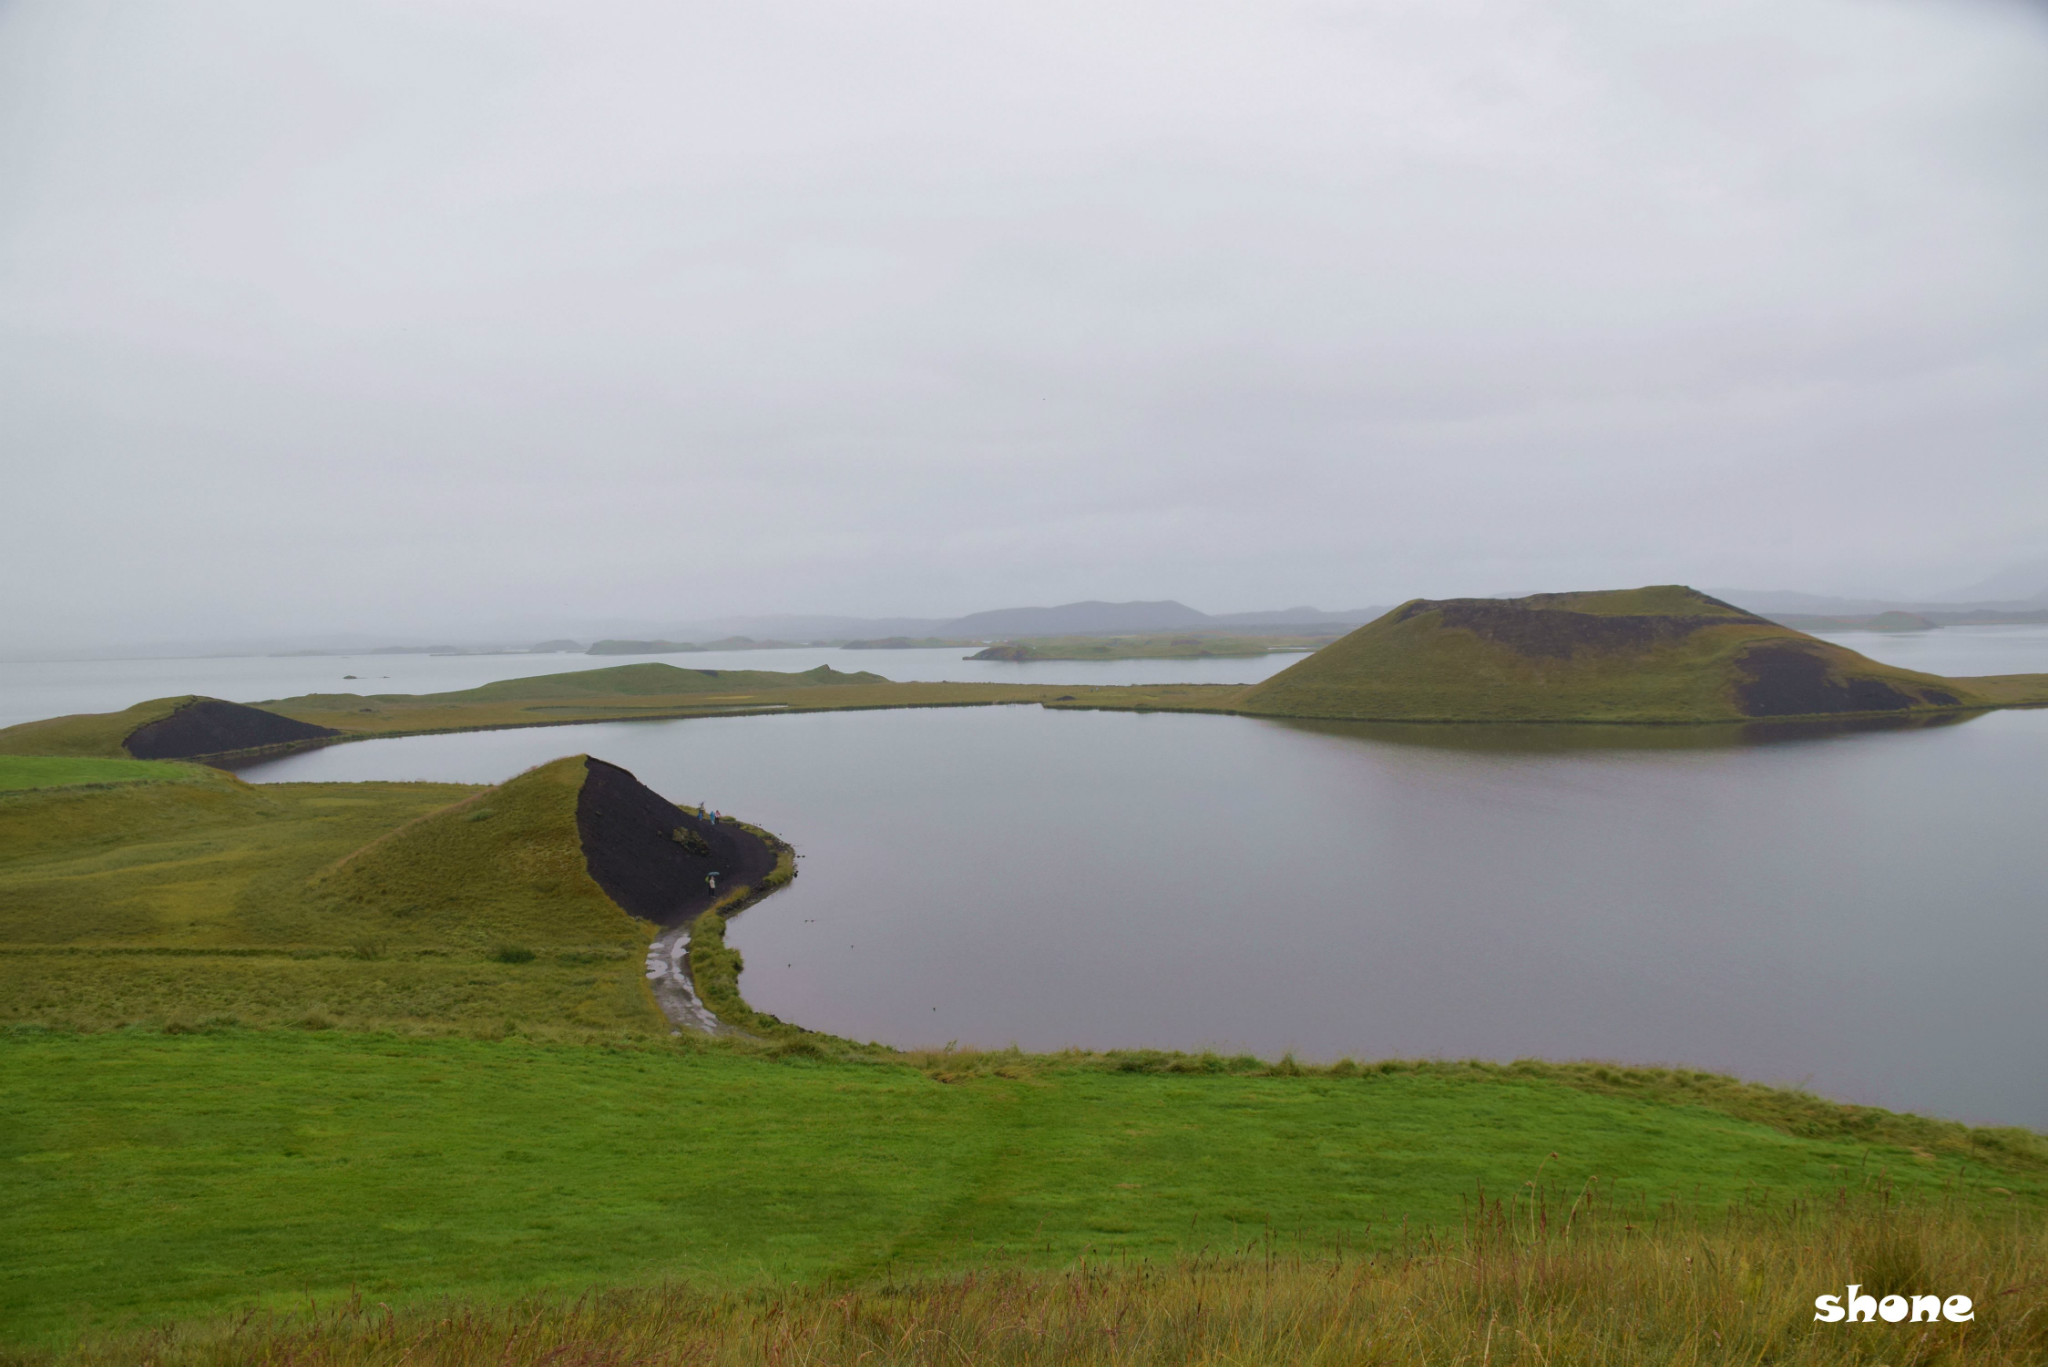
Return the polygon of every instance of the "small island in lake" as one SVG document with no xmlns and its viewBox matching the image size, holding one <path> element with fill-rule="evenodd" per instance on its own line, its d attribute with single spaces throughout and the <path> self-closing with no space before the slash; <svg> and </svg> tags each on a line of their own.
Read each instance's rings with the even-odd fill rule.
<svg viewBox="0 0 2048 1367">
<path fill-rule="evenodd" d="M 1690 723 L 1924 713 L 2048 702 L 2048 675 L 1953 679 L 1893 667 L 1754 614 L 1688 587 L 1673 585 L 1611 591 L 1539 594 L 1517 599 L 1412 600 L 1244 693 L 1234 710 L 1252 714 L 1360 720 Z"/>
</svg>

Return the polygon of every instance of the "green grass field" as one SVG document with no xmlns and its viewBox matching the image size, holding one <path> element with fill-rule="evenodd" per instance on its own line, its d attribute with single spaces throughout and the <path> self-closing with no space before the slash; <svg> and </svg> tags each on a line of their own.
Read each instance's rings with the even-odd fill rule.
<svg viewBox="0 0 2048 1367">
<path fill-rule="evenodd" d="M 60 756 L 22 756 L 0 755 L 0 793 L 44 788 L 127 783 L 178 781 L 196 777 L 195 766 L 172 762 Z"/>
<path fill-rule="evenodd" d="M 124 741 L 138 728 L 168 716 L 187 700 L 183 697 L 169 697 L 142 701 L 120 712 L 67 715 L 0 728 L 0 755 L 127 759 Z"/>
<path fill-rule="evenodd" d="M 1717 1206 L 1749 1196 L 1820 1195 L 1886 1181 L 1904 1197 L 1952 1192 L 1968 1207 L 2039 1206 L 2048 1190 L 2040 1160 L 1929 1153 L 1839 1132 L 1809 1138 L 1705 1106 L 1454 1064 L 1343 1076 L 1130 1073 L 1059 1059 L 982 1058 L 973 1069 L 769 1058 L 668 1041 L 638 1049 L 313 1031 L 126 1032 L 82 1035 L 13 1032 L 0 1040 L 9 1200 L 0 1206 L 0 1339 L 55 1342 L 88 1322 L 102 1330 L 350 1293 L 399 1305 L 445 1294 L 481 1298 L 685 1278 L 707 1288 L 883 1278 L 993 1262 L 1056 1266 L 1078 1257 L 1171 1256 L 1271 1237 L 1305 1250 L 1383 1248 L 1424 1226 L 1453 1227 L 1477 1189 L 1510 1195 L 1535 1178 L 1574 1192 L 1596 1177 L 1607 1196 Z"/>
<path fill-rule="evenodd" d="M 1173 1259 L 1088 1259 L 1055 1271 L 1001 1266 L 859 1284 L 805 1283 L 742 1292 L 674 1283 L 575 1296 L 538 1294 L 502 1303 L 459 1301 L 398 1307 L 354 1293 L 299 1312 L 248 1315 L 93 1339 L 67 1357 L 90 1367 L 245 1367 L 257 1363 L 296 1367 L 738 1367 L 742 1364 L 889 1364 L 893 1367 L 1269 1367 L 1559 1367 L 1563 1364 L 1694 1367 L 1876 1367 L 1883 1364 L 2037 1367 L 2048 1354 L 2048 1288 L 2036 1274 L 2048 1257 L 2048 1229 L 2037 1222 L 1977 1221 L 1945 1204 L 1900 1204 L 1875 1187 L 1821 1203 L 1750 1200 L 1714 1212 L 1600 1199 L 1591 1184 L 1576 1193 L 1548 1184 L 1470 1202 L 1459 1227 L 1363 1255 L 1357 1247 L 1308 1250 L 1269 1237 Z M 1853 1283 L 1875 1298 L 1939 1286 L 1972 1299 L 1969 1321 L 1816 1323 L 1812 1290 Z"/>
<path fill-rule="evenodd" d="M 665 1027 L 644 985 L 640 960 L 650 932 L 606 900 L 586 875 L 575 839 L 573 797 L 556 765 L 495 789 L 419 783 L 249 785 L 213 771 L 171 765 L 190 782 L 41 790 L 0 796 L 0 1020 L 89 1030 L 132 1022 L 179 1028 L 211 1021 L 502 1031 L 507 1023 L 596 1036 L 659 1035 Z"/>
</svg>

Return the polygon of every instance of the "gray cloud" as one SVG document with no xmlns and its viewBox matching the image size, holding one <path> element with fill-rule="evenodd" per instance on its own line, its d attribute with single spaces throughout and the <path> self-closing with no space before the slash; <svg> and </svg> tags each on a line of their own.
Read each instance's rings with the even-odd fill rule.
<svg viewBox="0 0 2048 1367">
<path fill-rule="evenodd" d="M 102 3 L 20 0 L 0 12 L 0 385 L 10 517 L 5 627 L 18 640 L 316 629 L 441 630 L 481 618 L 706 617 L 775 610 L 932 614 L 1083 597 L 1180 597 L 1212 610 L 1678 579 L 1840 591 L 1935 592 L 2048 552 L 2048 176 L 2048 25 L 2039 6 L 1946 0 L 1617 3 L 810 3 Z"/>
</svg>

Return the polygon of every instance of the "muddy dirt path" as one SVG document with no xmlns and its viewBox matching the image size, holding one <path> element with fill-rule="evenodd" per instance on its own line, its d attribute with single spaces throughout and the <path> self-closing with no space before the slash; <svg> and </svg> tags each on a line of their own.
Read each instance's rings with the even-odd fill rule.
<svg viewBox="0 0 2048 1367">
<path fill-rule="evenodd" d="M 657 1003 L 676 1031 L 688 1030 L 706 1035 L 745 1037 L 745 1033 L 719 1020 L 702 1002 L 695 992 L 688 965 L 688 948 L 691 923 L 665 928 L 648 949 L 646 963 L 646 974 Z"/>
</svg>

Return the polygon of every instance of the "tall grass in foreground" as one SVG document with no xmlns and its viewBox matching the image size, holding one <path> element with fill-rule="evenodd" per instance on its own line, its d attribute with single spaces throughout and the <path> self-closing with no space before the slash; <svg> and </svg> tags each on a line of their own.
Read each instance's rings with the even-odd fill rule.
<svg viewBox="0 0 2048 1367">
<path fill-rule="evenodd" d="M 1457 1364 L 1591 1367 L 1596 1364 L 2039 1364 L 2048 1360 L 2048 1228 L 2036 1213 L 1987 1222 L 1943 1205 L 1901 1209 L 1879 1201 L 1739 1207 L 1710 1217 L 1677 1209 L 1607 1209 L 1588 1190 L 1569 1200 L 1531 1188 L 1513 1201 L 1476 1198 L 1460 1230 L 1402 1239 L 1387 1253 L 1283 1251 L 1270 1240 L 1172 1263 L 1084 1263 L 1057 1273 L 995 1267 L 900 1285 L 816 1286 L 715 1295 L 672 1286 L 485 1307 L 456 1303 L 397 1310 L 361 1299 L 297 1315 L 254 1317 L 84 1344 L 66 1358 L 88 1364 L 287 1364 L 322 1367 L 409 1363 L 519 1365 L 890 1364 L 1233 1364 Z M 1813 1298 L 1854 1281 L 1867 1291 L 1971 1295 L 1977 1317 L 1969 1324 L 1816 1324 Z"/>
</svg>

